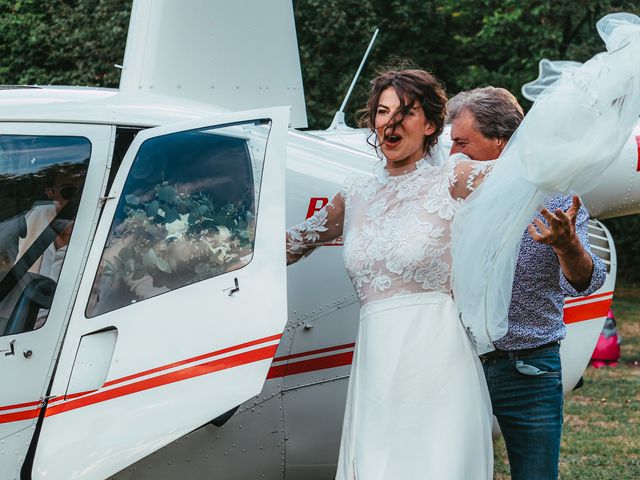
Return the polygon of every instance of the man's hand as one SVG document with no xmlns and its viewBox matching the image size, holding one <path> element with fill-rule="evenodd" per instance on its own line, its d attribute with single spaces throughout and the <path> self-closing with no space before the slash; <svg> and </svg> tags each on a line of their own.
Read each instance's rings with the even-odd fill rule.
<svg viewBox="0 0 640 480">
<path fill-rule="evenodd" d="M 549 226 L 545 225 L 539 218 L 535 218 L 533 224 L 528 225 L 528 231 L 535 242 L 550 245 L 557 256 L 564 274 L 566 278 L 578 292 L 585 290 L 590 285 L 593 268 L 593 261 L 582 245 L 576 233 L 576 219 L 581 206 L 581 199 L 577 196 L 573 196 L 572 205 L 565 213 L 560 208 L 551 213 L 544 207 L 540 213 L 547 221 Z"/>
<path fill-rule="evenodd" d="M 579 210 L 581 206 L 581 199 L 577 196 L 573 196 L 573 202 L 571 207 L 565 212 L 560 209 L 556 209 L 554 213 L 549 212 L 545 207 L 539 212 L 548 221 L 549 228 L 539 218 L 535 218 L 533 224 L 528 225 L 528 232 L 536 242 L 550 245 L 558 256 L 582 247 L 576 233 L 576 221 Z"/>
</svg>

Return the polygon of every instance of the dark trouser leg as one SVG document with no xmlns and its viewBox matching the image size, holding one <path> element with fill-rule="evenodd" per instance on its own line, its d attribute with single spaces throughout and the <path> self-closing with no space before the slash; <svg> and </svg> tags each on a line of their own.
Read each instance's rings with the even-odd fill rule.
<svg viewBox="0 0 640 480">
<path fill-rule="evenodd" d="M 512 480 L 556 480 L 558 476 L 558 466 L 563 417 L 563 400 L 559 351 L 558 347 L 551 347 L 527 356 L 487 360 L 483 362 L 494 413 L 498 420 L 506 444 L 509 460 Z"/>
</svg>

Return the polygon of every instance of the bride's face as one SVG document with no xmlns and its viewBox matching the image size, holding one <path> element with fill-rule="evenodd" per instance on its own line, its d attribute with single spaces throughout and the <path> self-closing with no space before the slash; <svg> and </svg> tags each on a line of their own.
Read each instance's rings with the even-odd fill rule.
<svg viewBox="0 0 640 480">
<path fill-rule="evenodd" d="M 435 132 L 435 125 L 427 119 L 420 105 L 416 100 L 404 116 L 398 113 L 401 103 L 394 87 L 387 87 L 382 93 L 379 100 L 374 123 L 378 142 L 387 161 L 387 168 L 394 169 L 406 167 L 420 160 L 424 155 L 424 145 L 425 137 Z M 394 122 L 402 117 L 402 122 L 394 127 Z"/>
</svg>

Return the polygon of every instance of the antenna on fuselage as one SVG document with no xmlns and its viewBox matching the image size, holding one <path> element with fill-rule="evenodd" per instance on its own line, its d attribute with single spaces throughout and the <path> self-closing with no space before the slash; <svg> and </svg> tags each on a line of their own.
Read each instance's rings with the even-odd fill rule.
<svg viewBox="0 0 640 480">
<path fill-rule="evenodd" d="M 334 116 L 333 120 L 329 128 L 330 129 L 346 128 L 344 110 L 349 98 L 365 64 L 379 32 L 379 28 L 376 28 L 371 39 L 367 49 L 358 68 L 345 97 L 339 109 Z"/>
</svg>

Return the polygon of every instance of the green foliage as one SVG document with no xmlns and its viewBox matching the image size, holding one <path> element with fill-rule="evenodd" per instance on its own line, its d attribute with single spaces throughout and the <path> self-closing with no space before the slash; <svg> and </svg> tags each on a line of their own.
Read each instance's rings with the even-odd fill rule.
<svg viewBox="0 0 640 480">
<path fill-rule="evenodd" d="M 0 0 L 0 84 L 75 84 L 95 86 L 117 86 L 121 72 L 112 65 L 122 62 L 132 0 L 50 0 L 46 2 L 35 0 Z"/>
<path fill-rule="evenodd" d="M 609 219 L 604 222 L 613 237 L 616 249 L 618 262 L 618 268 L 617 277 L 619 281 L 634 282 L 640 282 L 640 271 L 637 266 L 640 265 L 640 232 L 640 215 L 632 215 L 618 218 Z"/>
<path fill-rule="evenodd" d="M 296 0 L 294 4 L 297 30 L 310 128 L 327 128 L 341 103 L 376 27 L 380 29 L 380 34 L 347 107 L 347 124 L 354 125 L 357 112 L 364 106 L 368 93 L 369 81 L 379 69 L 386 67 L 411 64 L 434 72 L 441 78 L 446 79 L 445 74 L 453 74 L 456 66 L 451 57 L 456 43 L 449 33 L 449 20 L 438 3 L 421 0 L 364 0 L 355 1 L 333 0 Z"/>
<path fill-rule="evenodd" d="M 375 13 L 369 2 L 337 0 L 299 0 L 294 3 L 299 49 L 303 75 L 309 126 L 313 128 L 325 128 L 329 126 L 333 113 L 338 110 L 359 63 L 359 57 L 364 53 L 370 37 L 375 29 Z M 362 105 L 362 95 L 358 94 L 355 104 Z"/>
<path fill-rule="evenodd" d="M 382 30 L 347 110 L 347 122 L 354 125 L 354 114 L 366 101 L 368 81 L 379 68 L 392 64 L 399 59 L 409 59 L 416 65 L 431 71 L 444 81 L 450 94 L 466 89 L 492 84 L 509 89 L 522 100 L 520 89 L 523 84 L 536 78 L 538 74 L 538 62 L 543 58 L 584 61 L 603 48 L 594 23 L 605 14 L 616 11 L 640 12 L 638 0 L 582 0 L 571 2 L 550 2 L 546 0 L 449 0 L 436 2 L 428 0 L 372 0 L 350 1 L 328 0 L 296 0 L 295 10 L 310 128 L 327 128 L 333 113 L 338 108 L 376 25 Z"/>
<path fill-rule="evenodd" d="M 459 0 L 446 2 L 446 11 L 452 17 L 451 33 L 460 44 L 459 58 L 463 59 L 459 64 L 453 83 L 455 91 L 491 84 L 509 89 L 521 99 L 520 89 L 523 84 L 537 77 L 539 59 L 584 61 L 604 49 L 595 27 L 597 20 L 606 14 L 618 11 L 640 13 L 640 6 L 636 0 L 584 0 L 569 2 L 550 2 L 546 0 Z"/>
</svg>

